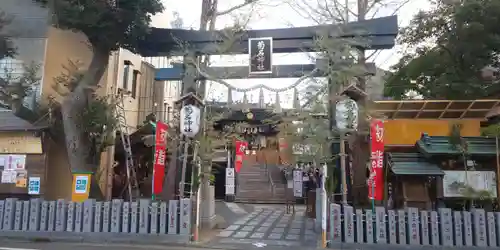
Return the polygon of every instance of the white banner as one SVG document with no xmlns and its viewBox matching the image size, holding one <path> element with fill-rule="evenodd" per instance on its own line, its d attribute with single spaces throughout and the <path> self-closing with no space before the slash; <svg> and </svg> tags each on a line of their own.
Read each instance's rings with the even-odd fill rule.
<svg viewBox="0 0 500 250">
<path fill-rule="evenodd" d="M 294 197 L 302 197 L 303 195 L 303 174 L 302 170 L 294 170 L 293 173 L 293 189 Z"/>
<path fill-rule="evenodd" d="M 495 172 L 493 171 L 444 171 L 445 173 L 443 180 L 443 193 L 444 197 L 463 197 L 466 195 L 473 195 L 479 192 L 488 192 L 490 196 L 494 198 L 497 197 L 496 183 Z"/>
<path fill-rule="evenodd" d="M 235 173 L 234 168 L 226 168 L 225 188 L 225 194 L 228 195 L 235 195 Z"/>
</svg>

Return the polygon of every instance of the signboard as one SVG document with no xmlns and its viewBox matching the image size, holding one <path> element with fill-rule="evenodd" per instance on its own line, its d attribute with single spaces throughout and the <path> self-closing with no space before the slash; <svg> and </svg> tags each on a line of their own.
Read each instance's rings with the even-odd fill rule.
<svg viewBox="0 0 500 250">
<path fill-rule="evenodd" d="M 180 114 L 180 122 L 181 134 L 191 138 L 195 136 L 199 132 L 200 128 L 200 109 L 197 107 L 193 105 L 186 105 L 181 109 Z"/>
<path fill-rule="evenodd" d="M 6 155 L 0 155 L 0 170 L 4 170 L 6 169 L 6 165 L 8 162 L 8 156 Z"/>
<path fill-rule="evenodd" d="M 7 170 L 23 170 L 25 169 L 26 161 L 26 155 L 0 155 L 0 169 Z"/>
<path fill-rule="evenodd" d="M 474 193 L 479 193 L 488 192 L 491 196 L 493 198 L 497 197 L 497 185 L 494 171 L 444 171 L 445 174 L 443 178 L 443 193 L 444 197 L 455 197 L 474 196 Z"/>
<path fill-rule="evenodd" d="M 15 179 L 16 187 L 25 188 L 27 185 L 27 171 L 23 169 L 24 170 L 16 170 L 16 177 Z"/>
<path fill-rule="evenodd" d="M 167 158 L 166 152 L 167 132 L 167 128 L 168 128 L 166 124 L 161 122 L 156 122 L 155 143 L 155 155 L 154 160 L 155 158 L 153 169 L 153 189 L 152 191 L 154 195 L 156 195 L 162 192 L 165 174 L 166 156 Z"/>
<path fill-rule="evenodd" d="M 303 177 L 302 170 L 294 170 L 293 173 L 293 191 L 294 197 L 302 197 L 303 195 Z"/>
<path fill-rule="evenodd" d="M 243 158 L 246 153 L 248 145 L 248 142 L 236 140 L 235 145 L 235 171 L 238 173 L 240 170 L 242 166 L 243 162 Z"/>
<path fill-rule="evenodd" d="M 28 192 L 28 194 L 33 195 L 39 195 L 40 193 L 41 178 L 39 177 L 29 177 Z"/>
<path fill-rule="evenodd" d="M 225 187 L 225 194 L 228 195 L 235 195 L 235 173 L 234 168 L 226 168 L 226 172 Z"/>
<path fill-rule="evenodd" d="M 4 170 L 3 172 L 2 170 L 1 183 L 8 184 L 6 183 L 11 184 L 16 182 L 16 180 L 17 175 L 16 171 L 12 170 Z"/>
<path fill-rule="evenodd" d="M 249 74 L 268 74 L 272 73 L 272 64 L 273 44 L 273 40 L 271 36 L 266 38 L 252 38 L 248 39 L 249 53 L 249 63 L 250 61 L 249 70 Z"/>
<path fill-rule="evenodd" d="M 21 170 L 25 169 L 26 159 L 26 155 L 9 155 L 9 161 L 10 167 L 8 168 L 15 170 Z"/>
<path fill-rule="evenodd" d="M 383 199 L 384 188 L 383 185 L 383 177 L 384 169 L 383 171 L 384 159 L 384 128 L 383 121 L 379 120 L 372 120 L 370 125 L 371 145 L 371 154 L 370 175 L 368 181 L 368 189 L 370 199 L 381 200 Z"/>
<path fill-rule="evenodd" d="M 90 187 L 90 178 L 91 174 L 89 173 L 73 173 L 72 197 L 72 201 L 77 202 L 82 202 L 87 199 L 88 199 L 89 195 Z"/>
<path fill-rule="evenodd" d="M 23 133 L 4 133 L 0 134 L 0 153 L 7 154 L 43 154 L 42 145 L 42 138 L 34 136 L 32 132 L 25 132 L 27 133 L 21 132 Z"/>
</svg>

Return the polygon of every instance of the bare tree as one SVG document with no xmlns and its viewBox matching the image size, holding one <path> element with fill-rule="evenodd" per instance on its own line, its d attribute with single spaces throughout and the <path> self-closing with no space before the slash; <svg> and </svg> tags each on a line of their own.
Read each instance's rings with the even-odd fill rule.
<svg viewBox="0 0 500 250">
<path fill-rule="evenodd" d="M 402 7 L 412 0 L 405 0 L 399 1 L 393 0 L 299 0 L 289 2 L 290 6 L 303 18 L 319 25 L 326 24 L 348 23 L 352 19 L 359 21 L 373 18 L 378 16 L 381 10 L 391 9 L 394 14 L 398 12 Z M 353 165 L 355 169 L 355 173 L 353 177 L 353 193 L 355 201 L 363 203 L 367 197 L 365 169 L 369 161 L 368 125 L 368 121 L 371 117 L 379 115 L 369 110 L 370 104 L 367 96 L 358 99 L 358 106 L 360 110 L 359 133 L 351 135 L 348 139 L 352 153 Z M 355 58 L 356 63 L 360 66 L 364 65 L 368 59 L 374 59 L 380 52 L 375 50 L 366 56 L 364 49 L 358 50 L 353 48 L 362 48 L 367 46 L 352 46 L 349 55 Z M 351 84 L 361 91 L 366 91 L 367 74 L 360 74 L 356 76 L 351 75 L 351 78 L 345 78 L 346 83 Z M 330 92 L 331 103 L 336 103 L 338 96 L 343 89 L 333 88 L 333 93 Z M 319 94 L 324 94 L 329 87 L 325 84 L 320 90 Z"/>
<path fill-rule="evenodd" d="M 175 158 L 172 164 L 176 164 L 175 161 L 183 161 L 188 158 L 194 159 L 201 167 L 199 178 L 193 175 L 193 191 L 197 192 L 198 186 L 196 183 L 199 181 L 204 190 L 208 190 L 212 173 L 212 160 L 214 153 L 214 141 L 219 141 L 224 137 L 219 134 L 215 135 L 210 132 L 214 120 L 213 113 L 210 109 L 202 112 L 202 130 L 196 140 L 191 142 L 196 149 L 197 155 L 192 155 L 178 154 L 174 151 L 181 151 L 180 145 L 184 145 L 177 133 L 178 128 L 170 129 L 174 132 L 169 140 L 174 149 L 173 155 L 180 155 L 179 158 Z M 236 18 L 234 24 L 224 29 L 222 35 L 223 42 L 217 45 L 217 50 L 222 54 L 240 40 L 242 33 L 241 31 L 246 27 L 252 13 L 252 6 L 260 0 L 245 0 L 240 3 L 223 10 L 219 10 L 219 0 L 202 0 L 202 10 L 200 18 L 200 25 L 199 30 L 206 31 L 215 31 L 217 18 L 225 15 L 229 15 L 245 7 L 249 7 L 250 11 L 242 18 Z M 215 77 L 206 72 L 206 68 L 210 65 L 210 59 L 209 55 L 203 55 L 196 58 L 192 61 L 184 61 L 183 64 L 192 64 L 197 70 L 199 74 L 210 80 L 217 81 L 221 76 Z M 206 97 L 206 80 L 202 80 L 197 82 L 196 92 L 202 99 Z M 171 23 L 174 28 L 184 28 L 182 18 L 178 13 L 174 13 L 175 20 Z M 184 51 L 189 51 L 190 47 L 189 43 L 179 41 L 179 47 Z M 166 191 L 167 198 L 174 197 L 175 190 L 169 187 Z M 171 179 L 165 181 L 170 184 L 175 181 Z M 189 88 L 183 87 L 183 92 Z M 172 175 L 167 177 L 174 178 Z"/>
</svg>

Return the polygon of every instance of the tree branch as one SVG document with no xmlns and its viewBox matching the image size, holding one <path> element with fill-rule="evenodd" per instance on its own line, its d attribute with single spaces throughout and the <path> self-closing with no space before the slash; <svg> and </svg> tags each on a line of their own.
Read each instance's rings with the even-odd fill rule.
<svg viewBox="0 0 500 250">
<path fill-rule="evenodd" d="M 229 9 L 222 11 L 217 12 L 216 11 L 215 16 L 220 16 L 228 14 L 234 11 L 244 7 L 251 4 L 258 2 L 260 0 L 245 0 L 244 2 L 240 4 L 229 8 Z"/>
</svg>

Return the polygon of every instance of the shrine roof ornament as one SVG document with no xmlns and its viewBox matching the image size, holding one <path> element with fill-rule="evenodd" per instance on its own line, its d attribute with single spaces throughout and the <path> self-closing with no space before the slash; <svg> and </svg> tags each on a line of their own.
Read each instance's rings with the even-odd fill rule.
<svg viewBox="0 0 500 250">
<path fill-rule="evenodd" d="M 224 123 L 234 123 L 245 122 L 251 124 L 256 124 L 273 123 L 273 124 L 282 122 L 282 116 L 273 112 L 273 111 L 267 109 L 257 108 L 251 108 L 247 111 L 241 110 L 234 110 L 226 115 L 221 119 L 215 122 L 215 126 Z"/>
</svg>

